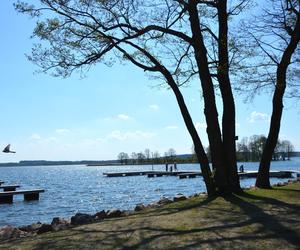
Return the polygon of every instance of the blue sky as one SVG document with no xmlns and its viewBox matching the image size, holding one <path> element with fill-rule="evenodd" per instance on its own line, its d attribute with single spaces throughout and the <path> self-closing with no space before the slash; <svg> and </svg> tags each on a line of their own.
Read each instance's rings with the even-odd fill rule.
<svg viewBox="0 0 300 250">
<path fill-rule="evenodd" d="M 158 83 L 148 78 L 143 71 L 131 65 L 123 65 L 115 64 L 112 68 L 99 64 L 91 69 L 83 79 L 78 73 L 67 79 L 61 79 L 42 74 L 34 73 L 38 68 L 26 60 L 25 53 L 29 54 L 34 41 L 30 38 L 35 22 L 24 15 L 16 13 L 10 0 L 1 0 L 0 5 L 2 12 L 0 19 L 1 25 L 0 68 L 1 80 L 0 103 L 1 107 L 0 118 L 0 147 L 10 143 L 17 154 L 1 154 L 0 162 L 43 159 L 48 160 L 95 160 L 114 159 L 121 150 L 128 153 L 143 151 L 146 147 L 153 151 L 157 150 L 162 154 L 170 148 L 174 148 L 178 154 L 191 152 L 192 142 L 187 132 L 172 92 L 164 88 L 156 87 Z M 244 104 L 240 96 L 236 96 L 237 120 L 237 133 L 240 138 L 257 134 L 267 134 L 269 117 L 271 113 L 271 96 L 261 96 L 252 103 Z M 195 80 L 189 88 L 182 89 L 184 96 L 204 145 L 208 145 L 205 130 L 205 126 L 199 82 Z M 300 138 L 298 130 L 300 118 L 299 107 L 290 102 L 285 105 L 280 138 L 291 140 L 297 150 L 300 150 Z"/>
</svg>

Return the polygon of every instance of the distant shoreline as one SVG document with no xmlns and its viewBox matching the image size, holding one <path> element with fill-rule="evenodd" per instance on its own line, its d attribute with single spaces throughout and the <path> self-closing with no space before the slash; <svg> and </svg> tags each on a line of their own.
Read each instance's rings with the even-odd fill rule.
<svg viewBox="0 0 300 250">
<path fill-rule="evenodd" d="M 52 166 L 63 165 L 67 166 L 78 165 L 85 165 L 90 167 L 103 166 L 121 166 L 148 165 L 163 165 L 167 163 L 165 162 L 157 162 L 153 163 L 149 162 L 132 164 L 133 163 L 126 163 L 128 164 L 121 163 L 117 160 L 94 161 L 87 160 L 77 161 L 54 161 L 38 160 L 34 160 L 32 161 L 8 162 L 9 163 L 0 163 L 0 167 L 12 167 L 33 166 Z M 199 162 L 185 160 L 187 161 L 180 161 L 180 156 L 176 156 L 179 157 L 173 160 L 169 160 L 168 164 L 172 164 L 177 161 L 177 164 L 190 164 L 197 163 Z M 294 152 L 293 156 L 290 158 L 299 157 L 300 157 L 300 152 Z"/>
</svg>

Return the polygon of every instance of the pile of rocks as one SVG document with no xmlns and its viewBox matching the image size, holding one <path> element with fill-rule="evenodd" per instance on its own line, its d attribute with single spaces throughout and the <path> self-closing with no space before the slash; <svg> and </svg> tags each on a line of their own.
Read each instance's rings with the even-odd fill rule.
<svg viewBox="0 0 300 250">
<path fill-rule="evenodd" d="M 98 222 L 105 219 L 122 217 L 132 213 L 132 211 L 122 211 L 118 209 L 113 209 L 106 211 L 104 210 L 100 211 L 93 215 L 81 213 L 77 213 L 68 220 L 58 217 L 53 218 L 51 224 L 49 224 L 38 222 L 30 225 L 24 226 L 19 227 L 7 226 L 0 228 L 0 240 L 3 240 L 28 236 L 33 236 L 37 234 L 41 234 L 46 232 L 63 230 L 75 226 L 82 225 L 90 223 Z M 137 204 L 134 211 L 141 211 L 147 208 L 153 208 L 160 207 L 173 202 L 182 201 L 189 198 L 180 193 L 178 193 L 172 200 L 165 197 L 162 197 L 159 201 L 152 203 L 148 205 L 141 204 Z M 189 197 L 195 197 L 203 194 L 196 194 Z"/>
<path fill-rule="evenodd" d="M 44 223 L 38 222 L 30 225 L 18 227 L 9 226 L 5 226 L 0 229 L 0 240 L 4 240 L 8 239 L 17 238 L 28 236 L 32 236 L 37 234 L 41 234 L 46 232 L 63 230 L 74 226 L 86 224 L 100 221 L 107 218 L 114 218 L 123 216 L 125 213 L 125 211 L 121 211 L 118 209 L 115 209 L 106 211 L 103 210 L 93 215 L 85 214 L 81 213 L 77 213 L 68 220 L 58 217 L 53 218 L 51 224 Z"/>
</svg>

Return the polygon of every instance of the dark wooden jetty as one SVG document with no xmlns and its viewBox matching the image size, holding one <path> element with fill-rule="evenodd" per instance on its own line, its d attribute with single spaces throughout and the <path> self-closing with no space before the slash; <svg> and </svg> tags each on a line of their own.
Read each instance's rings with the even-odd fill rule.
<svg viewBox="0 0 300 250">
<path fill-rule="evenodd" d="M 102 174 L 108 177 L 120 177 L 131 176 L 135 176 L 148 175 L 146 174 L 150 173 L 154 171 L 137 171 L 133 172 L 118 172 L 104 173 Z"/>
<path fill-rule="evenodd" d="M 12 203 L 13 201 L 13 197 L 14 195 L 23 194 L 24 196 L 24 200 L 28 201 L 35 200 L 39 200 L 39 194 L 45 191 L 42 189 L 38 189 L 34 190 L 22 190 L 14 191 L 0 192 L 0 203 Z"/>
<path fill-rule="evenodd" d="M 180 174 L 193 174 L 196 172 L 194 171 L 172 171 L 174 172 L 168 171 L 136 171 L 132 172 L 107 172 L 102 174 L 108 177 L 119 177 L 134 176 L 138 176 L 147 175 L 147 177 L 152 177 L 171 176 L 177 176 Z M 198 172 L 196 173 L 202 175 L 201 174 L 200 172 L 198 173 Z"/>
<path fill-rule="evenodd" d="M 148 175 L 146 176 L 150 178 L 152 177 L 173 176 L 177 176 L 181 179 L 186 178 L 194 178 L 198 176 L 202 176 L 202 173 L 197 171 L 172 171 L 174 172 L 168 171 L 137 171 L 133 172 L 118 172 L 104 173 L 102 174 L 108 177 L 120 177 L 133 176 L 137 176 Z M 298 177 L 300 177 L 300 171 L 288 170 L 285 170 L 281 171 L 270 171 L 270 177 L 273 178 L 292 178 L 295 173 Z M 241 179 L 242 178 L 256 178 L 258 173 L 257 171 L 249 171 L 245 172 L 240 172 L 238 173 Z"/>
<path fill-rule="evenodd" d="M 19 185 L 0 185 L 0 189 L 3 189 L 4 193 L 6 191 L 15 191 L 17 187 L 18 188 L 21 186 Z"/>
<path fill-rule="evenodd" d="M 292 178 L 293 176 L 293 174 L 299 174 L 298 171 L 286 170 L 282 170 L 284 171 L 270 171 L 269 176 L 272 178 Z M 256 178 L 258 173 L 257 171 L 248 171 L 246 172 L 240 172 L 239 174 L 240 178 Z"/>
</svg>

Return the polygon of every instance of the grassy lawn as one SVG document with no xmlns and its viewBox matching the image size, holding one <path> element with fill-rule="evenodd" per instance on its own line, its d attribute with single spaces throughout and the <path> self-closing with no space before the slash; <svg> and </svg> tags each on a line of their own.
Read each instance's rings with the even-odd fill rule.
<svg viewBox="0 0 300 250">
<path fill-rule="evenodd" d="M 0 249 L 241 249 L 300 249 L 300 182 L 271 190 L 249 190 L 242 195 L 209 199 L 198 197 L 184 201 L 173 203 L 158 209 L 150 209 L 121 218 L 105 220 L 99 223 L 90 224 L 61 231 L 42 234 L 35 237 L 29 237 L 0 243 Z"/>
</svg>

